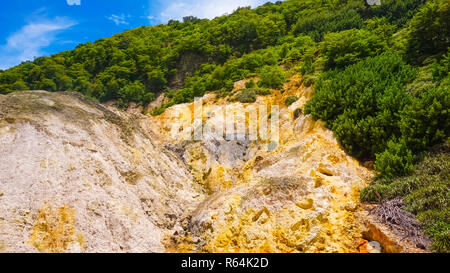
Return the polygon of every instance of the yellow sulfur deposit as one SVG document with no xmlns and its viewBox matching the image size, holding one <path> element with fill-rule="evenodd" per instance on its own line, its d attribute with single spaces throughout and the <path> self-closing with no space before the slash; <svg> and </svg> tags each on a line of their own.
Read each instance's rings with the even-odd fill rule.
<svg viewBox="0 0 450 273">
<path fill-rule="evenodd" d="M 75 210 L 65 205 L 56 209 L 46 203 L 39 211 L 39 214 L 36 219 L 31 236 L 29 239 L 29 243 L 37 248 L 40 252 L 50 252 L 54 253 L 70 251 L 74 252 L 78 248 L 79 252 L 84 246 L 84 238 L 82 234 L 77 232 L 75 228 Z"/>
<path fill-rule="evenodd" d="M 236 110 L 261 105 L 278 105 L 280 109 L 280 137 L 275 149 L 269 152 L 265 141 L 252 141 L 242 150 L 244 157 L 235 157 L 225 154 L 227 150 L 233 150 L 232 144 L 218 144 L 219 156 L 211 152 L 209 140 L 189 142 L 178 141 L 179 145 L 185 150 L 183 158 L 189 166 L 197 182 L 201 184 L 208 195 L 191 217 L 189 229 L 185 233 L 172 236 L 175 241 L 184 242 L 178 247 L 174 247 L 169 251 L 230 252 L 357 252 L 357 243 L 361 236 L 362 228 L 356 212 L 360 210 L 359 201 L 359 191 L 371 178 L 371 172 L 361 166 L 344 152 L 330 131 L 320 122 L 313 121 L 310 116 L 301 115 L 295 119 L 293 112 L 298 108 L 302 109 L 311 96 L 311 89 L 303 87 L 299 76 L 294 76 L 285 87 L 285 93 L 274 89 L 271 95 L 260 97 L 252 104 L 244 104 L 216 98 L 213 94 L 208 94 L 204 97 L 203 108 L 204 115 L 213 107 L 219 105 L 226 106 Z M 169 132 L 160 128 L 178 121 L 182 116 L 176 115 L 174 108 L 168 108 L 164 114 L 154 118 L 154 131 Z M 213 122 L 226 123 L 230 121 L 215 116 L 208 119 L 202 118 L 204 123 Z M 283 104 L 287 96 L 296 96 L 300 99 L 288 107 Z M 163 133 L 163 139 L 169 143 L 177 142 Z M 248 118 L 244 121 L 248 126 Z M 190 243 L 192 247 L 185 247 Z"/>
</svg>

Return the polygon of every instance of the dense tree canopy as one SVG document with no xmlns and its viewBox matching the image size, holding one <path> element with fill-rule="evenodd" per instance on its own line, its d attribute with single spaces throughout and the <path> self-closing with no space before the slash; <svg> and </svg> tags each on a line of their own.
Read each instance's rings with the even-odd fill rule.
<svg viewBox="0 0 450 273">
<path fill-rule="evenodd" d="M 179 94 L 172 104 L 191 100 L 192 96 L 201 95 L 206 91 L 229 89 L 231 82 L 268 70 L 267 66 L 276 66 L 281 63 L 300 61 L 308 54 L 314 54 L 315 42 L 319 42 L 326 36 L 321 47 L 328 66 L 332 65 L 344 66 L 370 56 L 377 54 L 384 49 L 384 42 L 376 31 L 365 30 L 365 20 L 372 18 L 385 18 L 394 25 L 404 25 L 424 2 L 411 0 L 395 1 L 385 1 L 381 7 L 368 7 L 363 0 L 289 0 L 284 2 L 268 3 L 253 10 L 248 7 L 239 8 L 232 15 L 219 17 L 213 20 L 200 19 L 190 16 L 183 18 L 183 22 L 172 20 L 166 25 L 159 25 L 152 27 L 142 27 L 90 43 L 80 45 L 74 50 L 60 53 L 49 57 L 42 57 L 7 70 L 0 73 L 0 92 L 5 93 L 28 89 L 44 89 L 49 91 L 70 90 L 78 91 L 92 98 L 102 101 L 111 100 L 132 101 L 144 104 L 155 95 L 122 97 L 128 92 L 119 92 L 126 86 L 139 82 L 145 87 L 143 92 L 156 94 L 175 88 Z M 411 31 L 411 52 L 419 50 L 422 44 L 414 38 L 424 31 L 420 29 L 420 23 L 432 15 L 432 20 L 445 21 L 446 9 L 440 3 L 431 5 L 414 18 L 417 31 Z M 197 57 L 188 59 L 192 65 L 183 65 L 183 60 L 190 55 Z M 440 39 L 436 45 L 441 49 L 445 40 Z M 174 84 L 177 80 L 181 79 L 181 84 Z M 361 37 L 352 42 L 354 36 Z M 346 43 L 350 43 L 350 47 L 346 48 Z"/>
</svg>

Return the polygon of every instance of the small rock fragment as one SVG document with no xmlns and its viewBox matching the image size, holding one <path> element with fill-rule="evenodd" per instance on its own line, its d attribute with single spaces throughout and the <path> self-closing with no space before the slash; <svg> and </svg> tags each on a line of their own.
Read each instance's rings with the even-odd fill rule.
<svg viewBox="0 0 450 273">
<path fill-rule="evenodd" d="M 379 242 L 373 241 L 372 241 L 368 243 L 369 253 L 380 253 L 382 252 L 382 248 Z"/>
<path fill-rule="evenodd" d="M 364 239 L 360 238 L 359 239 L 357 242 L 358 247 L 357 247 L 360 253 L 369 253 L 368 245 L 368 241 Z"/>
<path fill-rule="evenodd" d="M 307 199 L 304 199 L 298 202 L 297 203 L 296 205 L 301 208 L 304 209 L 311 209 L 313 207 L 313 203 L 314 203 L 313 199 L 309 198 L 305 198 Z"/>
<path fill-rule="evenodd" d="M 350 212 L 355 212 L 357 208 L 357 204 L 356 204 L 352 201 L 348 202 L 345 206 L 345 210 L 349 211 Z"/>
</svg>

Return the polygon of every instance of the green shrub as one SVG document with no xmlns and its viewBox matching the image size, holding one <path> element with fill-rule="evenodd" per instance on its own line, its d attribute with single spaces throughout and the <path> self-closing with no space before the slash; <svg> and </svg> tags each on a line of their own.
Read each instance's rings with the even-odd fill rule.
<svg viewBox="0 0 450 273">
<path fill-rule="evenodd" d="M 264 96 L 270 95 L 272 93 L 270 89 L 266 88 L 253 88 L 253 89 L 257 95 Z"/>
<path fill-rule="evenodd" d="M 220 98 L 224 98 L 232 94 L 233 93 L 229 91 L 225 88 L 223 88 L 217 92 L 217 97 Z"/>
<path fill-rule="evenodd" d="M 412 99 L 400 113 L 401 118 L 399 123 L 400 131 L 408 146 L 415 152 L 419 152 L 429 147 L 443 142 L 450 133 L 450 76 L 448 79 L 442 82 L 438 88 L 428 88 Z"/>
<path fill-rule="evenodd" d="M 159 92 L 164 90 L 164 89 L 167 85 L 167 81 L 164 74 L 161 70 L 154 70 L 148 73 L 147 72 L 148 82 L 148 83 L 150 87 L 153 92 Z"/>
<path fill-rule="evenodd" d="M 443 222 L 436 222 L 433 226 L 426 229 L 424 230 L 433 238 L 433 242 L 432 247 L 436 252 L 446 253 L 450 253 L 450 225 L 447 221 L 447 223 Z"/>
<path fill-rule="evenodd" d="M 424 92 L 428 92 L 431 89 L 436 87 L 436 83 L 433 79 L 432 72 L 432 65 L 428 65 L 423 67 L 419 67 L 417 70 L 417 74 L 413 81 L 411 83 L 407 84 L 405 88 L 405 92 L 407 92 L 413 95 L 413 96 L 417 96 Z"/>
<path fill-rule="evenodd" d="M 261 78 L 258 84 L 260 87 L 264 87 L 277 89 L 281 89 L 286 79 L 284 73 L 279 66 L 266 66 L 264 67 L 263 67 L 260 73 Z"/>
<path fill-rule="evenodd" d="M 424 230 L 433 240 L 433 250 L 440 252 L 450 252 L 449 238 L 450 218 L 450 138 L 444 144 L 432 148 L 431 151 L 420 156 L 421 160 L 414 166 L 414 170 L 412 174 L 407 176 L 394 178 L 379 177 L 372 182 L 369 186 L 362 190 L 360 196 L 362 201 L 367 202 L 379 202 L 378 196 L 383 200 L 388 200 L 397 197 L 402 197 L 406 204 L 405 209 L 417 215 L 417 219 L 424 229 Z"/>
<path fill-rule="evenodd" d="M 392 196 L 391 191 L 392 191 L 391 186 L 378 183 L 377 183 L 363 189 L 360 194 L 361 201 L 366 202 L 377 202 L 382 200 L 387 199 Z"/>
<path fill-rule="evenodd" d="M 257 95 L 264 96 L 272 94 L 270 89 L 262 88 L 246 88 L 248 89 L 243 89 L 238 92 L 233 98 L 229 99 L 229 101 L 238 101 L 242 103 L 252 103 L 256 101 L 256 97 Z"/>
<path fill-rule="evenodd" d="M 47 79 L 47 78 L 41 81 L 37 87 L 37 89 L 49 91 L 56 91 L 57 89 L 55 82 L 51 79 Z"/>
<path fill-rule="evenodd" d="M 356 64 L 347 67 L 343 70 L 336 70 L 324 72 L 316 84 L 314 96 L 305 106 L 305 113 L 311 114 L 314 119 L 322 119 L 333 132 L 345 149 L 353 155 L 363 159 L 374 158 L 376 153 L 381 153 L 386 150 L 388 141 L 401 136 L 399 125 L 400 119 L 400 113 L 413 98 L 410 94 L 403 92 L 404 85 L 415 76 L 415 70 L 405 64 L 401 57 L 396 54 L 388 52 L 375 57 L 370 57 Z"/>
<path fill-rule="evenodd" d="M 447 207 L 441 210 L 429 210 L 418 214 L 417 217 L 418 220 L 424 228 L 425 232 L 433 239 L 433 244 L 432 246 L 435 251 L 445 253 L 450 253 L 450 208 Z"/>
<path fill-rule="evenodd" d="M 387 46 L 386 42 L 380 37 L 364 29 L 359 30 L 354 29 L 344 31 L 335 33 L 330 33 L 325 36 L 323 41 L 320 45 L 320 50 L 325 59 L 325 65 L 328 69 L 337 67 L 341 68 L 362 60 L 367 57 L 380 54 Z"/>
<path fill-rule="evenodd" d="M 448 52 L 447 53 L 440 62 L 435 61 L 433 65 L 433 70 L 432 72 L 433 78 L 436 82 L 440 81 L 449 76 L 450 70 L 450 48 L 448 48 Z"/>
<path fill-rule="evenodd" d="M 297 108 L 294 112 L 293 115 L 294 113 L 294 119 L 296 119 L 301 116 L 303 112 L 301 108 Z"/>
<path fill-rule="evenodd" d="M 158 116 L 162 114 L 163 112 L 164 114 L 165 108 L 163 107 L 157 107 L 159 108 L 155 108 L 152 112 L 151 115 L 154 116 Z"/>
<path fill-rule="evenodd" d="M 16 81 L 11 87 L 12 90 L 20 91 L 27 90 L 29 89 L 27 85 L 24 81 L 20 80 L 18 81 Z"/>
<path fill-rule="evenodd" d="M 246 82 L 245 85 L 245 86 L 247 89 L 256 87 L 256 84 L 254 80 L 252 78 L 251 80 Z"/>
<path fill-rule="evenodd" d="M 256 93 L 254 89 L 243 89 L 245 90 L 241 90 L 235 97 L 234 100 L 238 101 L 242 103 L 252 103 L 256 101 Z"/>
<path fill-rule="evenodd" d="M 291 105 L 295 102 L 298 101 L 299 98 L 295 96 L 290 96 L 286 98 L 285 101 L 285 105 L 289 107 Z"/>
<path fill-rule="evenodd" d="M 435 181 L 431 184 L 425 186 L 413 192 L 406 197 L 406 201 L 408 205 L 407 208 L 410 211 L 417 214 L 419 211 L 436 210 L 434 209 L 440 210 L 444 209 L 450 206 L 450 181 L 449 180 L 445 181 Z"/>
<path fill-rule="evenodd" d="M 154 94 L 150 92 L 148 92 L 143 84 L 137 81 L 136 82 L 129 84 L 125 86 L 119 90 L 118 95 L 119 106 L 121 107 L 125 107 L 130 103 L 128 102 L 133 102 L 147 104 L 155 99 Z"/>
<path fill-rule="evenodd" d="M 224 86 L 225 90 L 230 91 L 232 91 L 234 87 L 234 82 L 231 80 L 226 80 Z"/>
<path fill-rule="evenodd" d="M 387 147 L 385 151 L 381 153 L 376 154 L 375 169 L 380 172 L 382 176 L 387 177 L 393 177 L 401 175 L 406 175 L 411 173 L 413 169 L 413 165 L 414 157 L 411 151 L 407 148 L 406 144 L 402 142 L 398 143 L 391 140 L 387 143 Z"/>
<path fill-rule="evenodd" d="M 299 72 L 304 76 L 310 74 L 311 74 L 315 71 L 314 64 L 311 58 L 307 58 L 300 67 Z"/>
<path fill-rule="evenodd" d="M 426 2 L 424 6 L 420 10 L 410 21 L 408 41 L 407 54 L 411 62 L 416 63 L 421 63 L 427 56 L 445 53 L 450 45 L 450 19 L 450 4 L 448 0 L 431 0 Z"/>
<path fill-rule="evenodd" d="M 309 87 L 314 84 L 317 78 L 315 77 L 317 76 L 311 75 L 305 75 L 303 78 L 303 85 L 304 83 L 305 87 Z"/>
</svg>

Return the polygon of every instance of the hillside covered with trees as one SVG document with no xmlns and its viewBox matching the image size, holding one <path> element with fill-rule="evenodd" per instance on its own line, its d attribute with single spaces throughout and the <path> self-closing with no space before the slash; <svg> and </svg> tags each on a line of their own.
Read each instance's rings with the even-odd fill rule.
<svg viewBox="0 0 450 273">
<path fill-rule="evenodd" d="M 261 79 L 248 87 L 254 96 L 266 89 L 281 89 L 288 76 L 299 72 L 306 86 L 314 86 L 314 96 L 306 105 L 304 112 L 324 121 L 347 151 L 362 161 L 373 161 L 379 175 L 372 185 L 363 191 L 362 200 L 371 202 L 401 196 L 406 198 L 406 209 L 416 214 L 428 233 L 435 241 L 435 251 L 450 252 L 450 182 L 448 162 L 448 140 L 450 133 L 450 0 L 382 0 L 381 5 L 370 6 L 363 0 L 288 0 L 282 2 L 268 3 L 255 9 L 245 7 L 237 9 L 233 14 L 219 17 L 212 20 L 185 17 L 183 22 L 172 20 L 167 24 L 150 27 L 142 27 L 91 43 L 79 45 L 74 50 L 36 59 L 0 72 L 0 95 L 22 90 L 77 91 L 88 97 L 103 102 L 115 99 L 124 108 L 131 102 L 146 105 L 163 92 L 171 99 L 152 113 L 159 114 L 172 105 L 189 102 L 208 91 L 218 92 L 222 96 L 229 96 L 235 81 L 257 76 Z"/>
</svg>

